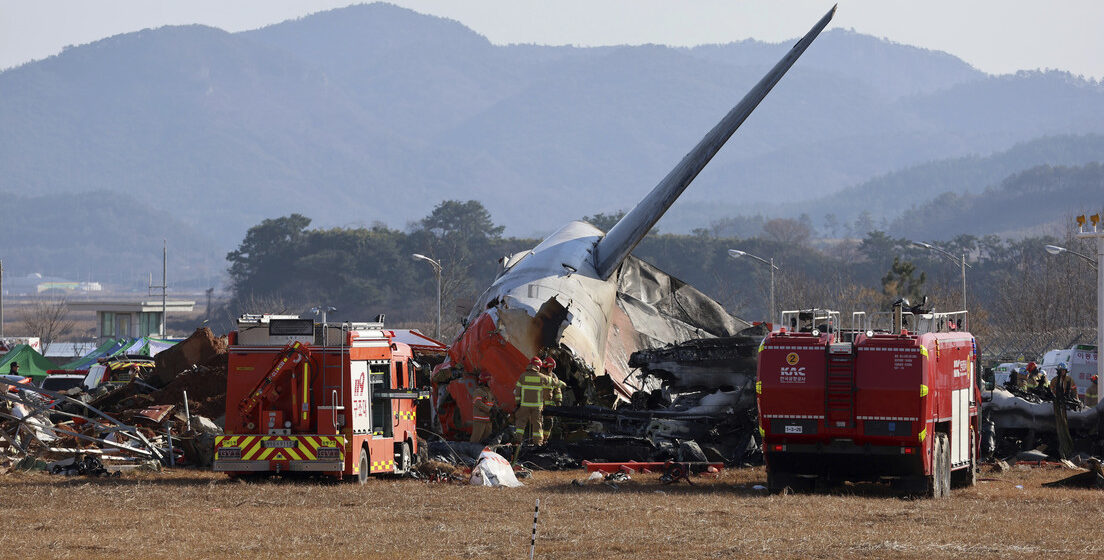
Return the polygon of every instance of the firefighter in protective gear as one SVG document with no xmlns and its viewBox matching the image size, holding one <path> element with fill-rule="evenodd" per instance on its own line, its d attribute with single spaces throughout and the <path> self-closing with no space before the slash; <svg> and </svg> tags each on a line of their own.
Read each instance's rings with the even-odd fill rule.
<svg viewBox="0 0 1104 560">
<path fill-rule="evenodd" d="M 1090 380 L 1090 385 L 1086 388 L 1085 401 L 1086 405 L 1091 407 L 1094 406 L 1098 403 L 1098 375 L 1093 375 Z"/>
<path fill-rule="evenodd" d="M 563 396 L 563 390 L 567 385 L 555 375 L 554 370 L 556 366 L 556 361 L 550 357 L 544 361 L 542 368 L 542 373 L 549 378 L 550 384 L 545 387 L 543 400 L 545 404 L 552 404 L 558 406 L 562 404 Z"/>
<path fill-rule="evenodd" d="M 1026 372 L 1026 370 L 1020 372 L 1020 383 L 1025 391 L 1031 391 L 1036 389 L 1037 385 L 1035 376 Z"/>
<path fill-rule="evenodd" d="M 519 443 L 523 441 L 526 428 L 531 430 L 531 442 L 537 445 L 543 445 L 542 417 L 543 405 L 543 390 L 548 378 L 539 371 L 544 362 L 538 357 L 534 357 L 515 385 L 514 395 L 517 406 L 515 413 L 515 434 Z"/>
<path fill-rule="evenodd" d="M 557 377 L 554 372 L 556 366 L 556 362 L 553 357 L 549 357 L 543 362 L 542 371 L 547 378 L 548 383 L 545 387 L 542 393 L 544 404 L 551 404 L 555 406 L 561 406 L 563 399 L 563 390 L 567 385 Z M 544 423 L 544 434 L 550 437 L 555 418 L 548 418 Z"/>
<path fill-rule="evenodd" d="M 1047 382 L 1045 372 L 1038 368 L 1037 364 L 1033 361 L 1028 363 L 1025 369 L 1025 374 L 1029 380 L 1035 381 L 1036 386 L 1041 388 L 1045 387 Z"/>
<path fill-rule="evenodd" d="M 1065 363 L 1059 363 L 1056 369 L 1056 375 L 1050 384 L 1050 389 L 1054 397 L 1053 404 L 1055 419 L 1055 425 L 1059 443 L 1058 450 L 1060 458 L 1067 459 L 1071 457 L 1073 450 L 1073 443 L 1069 430 L 1066 412 L 1066 399 L 1077 399 L 1076 387 L 1068 373 L 1068 369 Z"/>
<path fill-rule="evenodd" d="M 489 386 L 490 375 L 484 372 L 479 375 L 477 387 L 473 394 L 473 425 L 470 442 L 483 442 L 492 434 L 493 428 L 491 417 L 492 411 L 499 406 Z"/>
<path fill-rule="evenodd" d="M 1068 368 L 1064 362 L 1056 365 L 1056 376 L 1050 383 L 1050 388 L 1052 393 L 1056 399 L 1064 398 L 1077 400 L 1077 389 L 1072 377 L 1068 373 Z"/>
</svg>

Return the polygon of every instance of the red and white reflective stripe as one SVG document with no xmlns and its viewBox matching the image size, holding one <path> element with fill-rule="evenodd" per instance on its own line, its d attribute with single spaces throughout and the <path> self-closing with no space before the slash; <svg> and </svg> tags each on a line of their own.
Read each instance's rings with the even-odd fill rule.
<svg viewBox="0 0 1104 560">
<path fill-rule="evenodd" d="M 473 419 L 477 421 L 490 421 L 490 418 L 485 416 L 473 416 Z"/>
</svg>

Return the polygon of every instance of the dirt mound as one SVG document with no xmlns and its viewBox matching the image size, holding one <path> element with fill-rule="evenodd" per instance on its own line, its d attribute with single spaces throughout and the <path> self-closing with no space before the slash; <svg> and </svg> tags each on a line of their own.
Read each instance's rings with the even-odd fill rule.
<svg viewBox="0 0 1104 560">
<path fill-rule="evenodd" d="M 189 406 L 192 413 L 214 419 L 222 416 L 225 412 L 226 385 L 227 381 L 226 355 L 222 354 L 209 361 L 179 375 L 166 386 L 150 395 L 152 404 L 183 404 L 183 392 L 187 391 Z"/>
<path fill-rule="evenodd" d="M 164 387 L 172 383 L 177 376 L 197 364 L 205 364 L 220 355 L 225 356 L 228 346 L 226 337 L 216 337 L 209 328 L 203 327 L 198 329 L 189 337 L 183 341 L 157 354 L 155 358 L 156 370 L 151 381 L 155 386 Z"/>
</svg>

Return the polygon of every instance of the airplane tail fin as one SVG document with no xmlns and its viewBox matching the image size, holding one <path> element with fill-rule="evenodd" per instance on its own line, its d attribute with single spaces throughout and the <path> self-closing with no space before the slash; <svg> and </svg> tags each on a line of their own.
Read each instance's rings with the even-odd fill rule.
<svg viewBox="0 0 1104 560">
<path fill-rule="evenodd" d="M 595 266 L 602 279 L 608 279 L 625 259 L 724 144 L 832 19 L 836 9 L 835 5 L 744 97 L 656 186 L 644 199 L 616 223 L 598 243 L 595 253 Z"/>
</svg>

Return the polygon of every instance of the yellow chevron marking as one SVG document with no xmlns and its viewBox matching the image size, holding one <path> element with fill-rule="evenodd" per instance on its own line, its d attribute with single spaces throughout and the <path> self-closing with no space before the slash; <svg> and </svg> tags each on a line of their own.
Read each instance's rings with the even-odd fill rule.
<svg viewBox="0 0 1104 560">
<path fill-rule="evenodd" d="M 338 448 L 338 458 L 343 461 L 346 454 L 346 442 L 344 437 L 340 436 L 254 436 L 236 435 L 234 436 L 216 436 L 215 443 L 216 450 L 223 447 L 238 447 L 241 451 L 241 460 L 318 460 L 317 451 L 319 447 Z M 297 446 L 288 448 L 265 447 L 266 441 L 294 441 Z M 387 462 L 376 462 L 381 466 Z"/>
</svg>

